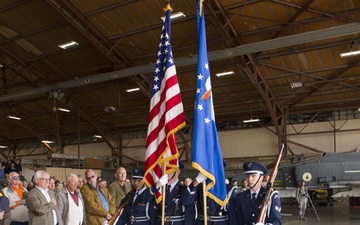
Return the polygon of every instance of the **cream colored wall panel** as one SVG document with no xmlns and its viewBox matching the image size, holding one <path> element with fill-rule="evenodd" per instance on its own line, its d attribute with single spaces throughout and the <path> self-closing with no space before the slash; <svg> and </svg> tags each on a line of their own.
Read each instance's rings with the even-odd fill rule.
<svg viewBox="0 0 360 225">
<path fill-rule="evenodd" d="M 288 134 L 302 133 L 315 132 L 332 131 L 334 130 L 333 125 L 332 123 L 326 122 L 316 122 L 318 123 L 304 124 L 288 125 L 287 127 L 288 131 L 287 129 Z"/>
<path fill-rule="evenodd" d="M 345 130 L 348 129 L 359 129 L 360 127 L 360 120 L 349 120 L 345 121 L 336 121 L 336 123 L 335 124 L 337 129 Z"/>
<path fill-rule="evenodd" d="M 51 167 L 47 167 L 46 170 L 50 175 L 51 176 L 52 176 L 61 181 L 62 181 L 66 180 L 64 179 L 65 175 L 65 168 L 59 168 Z"/>
<path fill-rule="evenodd" d="M 227 131 L 219 132 L 218 135 L 223 156 L 223 158 L 233 158 L 249 156 L 271 156 L 276 155 L 278 151 L 277 142 L 277 136 L 273 133 L 266 129 L 262 128 L 258 128 L 256 129 L 250 129 Z"/>
<path fill-rule="evenodd" d="M 86 144 L 82 144 L 80 147 L 80 155 L 91 156 L 107 156 L 111 155 L 111 150 L 104 142 L 100 142 L 98 143 Z M 65 146 L 64 150 L 64 154 L 78 154 L 78 145 L 68 145 L 70 146 Z"/>
<path fill-rule="evenodd" d="M 146 139 L 133 139 L 131 140 L 127 140 L 123 141 L 124 145 L 122 150 L 123 154 L 139 161 L 144 161 L 145 159 L 146 143 Z M 123 157 L 123 163 L 128 163 L 135 162 L 127 158 Z"/>
<path fill-rule="evenodd" d="M 145 150 L 146 140 L 147 139 L 132 139 L 130 140 L 124 140 L 123 143 L 123 148 L 128 148 L 136 146 L 145 146 L 143 147 Z"/>
<path fill-rule="evenodd" d="M 360 127 L 360 120 L 350 120 L 346 121 L 336 121 L 335 126 L 337 130 L 335 135 L 333 122 L 323 122 L 313 123 L 306 126 L 306 124 L 301 124 L 290 126 L 288 126 L 288 140 L 296 142 L 301 144 L 321 151 L 328 152 L 344 152 L 351 151 L 357 148 L 360 144 L 360 131 L 343 132 L 346 130 L 359 129 Z M 289 143 L 291 150 L 296 154 L 315 154 L 312 151 Z M 295 129 L 301 135 L 292 135 Z"/>
<path fill-rule="evenodd" d="M 289 136 L 287 140 L 292 141 L 298 143 L 302 145 L 307 146 L 320 151 L 327 152 L 333 152 L 334 146 L 334 139 L 332 135 L 328 133 L 329 134 L 315 134 L 307 135 Z M 305 148 L 289 143 L 288 145 L 295 155 L 296 154 L 300 154 L 302 153 L 306 155 L 307 154 L 316 154 L 315 152 Z"/>
<path fill-rule="evenodd" d="M 359 148 L 360 150 L 360 131 L 356 131 L 358 132 L 345 132 L 339 133 L 337 134 L 336 143 L 336 152 L 346 152 L 356 150 Z"/>
<path fill-rule="evenodd" d="M 25 166 L 22 166 L 22 174 L 29 183 L 31 180 L 31 179 L 35 172 L 36 171 Z"/>
</svg>

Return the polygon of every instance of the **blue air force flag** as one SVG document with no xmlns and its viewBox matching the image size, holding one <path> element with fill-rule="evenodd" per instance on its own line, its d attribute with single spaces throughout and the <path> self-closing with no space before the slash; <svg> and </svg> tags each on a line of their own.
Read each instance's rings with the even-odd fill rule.
<svg viewBox="0 0 360 225">
<path fill-rule="evenodd" d="M 197 0 L 197 7 L 198 39 L 199 44 L 198 49 L 198 72 L 197 77 L 196 100 L 195 107 L 194 130 L 192 146 L 193 158 L 192 166 L 207 177 L 206 186 L 206 195 L 211 198 L 220 205 L 224 205 L 227 199 L 226 194 L 225 177 L 223 165 L 223 160 L 217 134 L 211 87 L 211 80 L 207 53 L 205 23 L 203 9 L 201 2 L 201 0 Z"/>
</svg>

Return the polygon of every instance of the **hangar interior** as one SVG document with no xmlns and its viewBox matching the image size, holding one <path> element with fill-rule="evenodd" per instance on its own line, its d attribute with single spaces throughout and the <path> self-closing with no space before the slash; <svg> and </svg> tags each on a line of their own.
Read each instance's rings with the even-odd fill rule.
<svg viewBox="0 0 360 225">
<path fill-rule="evenodd" d="M 191 135 L 193 130 L 195 87 L 196 82 L 198 46 L 196 22 L 196 6 L 193 0 L 172 1 L 112 0 L 105 1 L 85 0 L 4 0 L 0 2 L 0 136 L 1 156 L 5 158 L 10 156 L 28 158 L 30 164 L 48 163 L 50 158 L 52 165 L 64 163 L 78 166 L 84 155 L 64 156 L 65 148 L 72 146 L 73 155 L 78 155 L 77 146 L 102 143 L 111 153 L 103 158 L 121 164 L 123 159 L 129 159 L 137 164 L 139 160 L 123 153 L 123 148 L 129 140 L 146 138 L 152 79 L 164 12 L 163 8 L 169 3 L 173 9 L 173 14 L 181 12 L 185 15 L 171 22 L 171 41 L 187 125 L 178 132 L 181 153 L 187 162 L 191 162 Z M 356 121 L 360 119 L 360 56 L 341 57 L 341 53 L 360 51 L 359 29 L 360 2 L 352 0 L 237 0 L 209 0 L 203 2 L 205 11 L 208 53 L 211 73 L 214 106 L 218 131 L 245 130 L 259 128 L 271 131 L 274 135 L 274 150 L 283 142 L 287 144 L 285 156 L 292 157 L 295 153 L 291 149 L 299 147 L 310 153 L 318 153 L 316 147 L 300 140 L 288 142 L 288 128 L 300 124 L 311 124 L 322 122 L 333 124 L 337 121 Z M 334 125 L 333 131 L 313 131 L 313 134 L 345 132 L 355 135 L 359 132 L 360 125 L 344 130 Z M 59 44 L 75 41 L 78 45 L 65 49 L 59 48 Z M 245 119 L 260 118 L 256 123 L 243 123 Z M 215 75 L 225 71 L 233 71 L 233 75 L 221 76 Z M 347 150 L 356 150 L 359 144 L 355 144 Z M 136 92 L 126 91 L 138 87 Z M 41 143 L 47 139 L 54 143 Z M 8 117 L 18 117 L 22 120 L 15 120 Z M 58 153 L 63 160 L 56 158 Z M 94 153 L 90 149 L 87 155 Z"/>
</svg>

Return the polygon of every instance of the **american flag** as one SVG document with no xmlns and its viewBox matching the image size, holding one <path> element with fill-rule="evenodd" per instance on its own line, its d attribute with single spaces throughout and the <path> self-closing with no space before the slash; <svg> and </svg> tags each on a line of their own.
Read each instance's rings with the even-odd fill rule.
<svg viewBox="0 0 360 225">
<path fill-rule="evenodd" d="M 162 167 L 166 163 L 166 173 L 168 174 L 176 171 L 178 166 L 178 159 L 179 155 L 176 144 L 175 137 L 175 132 L 185 126 L 185 118 L 183 110 L 183 106 L 174 62 L 170 40 L 170 31 L 171 25 L 170 16 L 171 12 L 169 8 L 165 13 L 165 18 L 160 39 L 159 49 L 157 53 L 157 57 L 154 74 L 151 97 L 149 117 L 149 124 L 147 132 L 144 179 L 147 186 L 149 187 L 158 181 L 163 174 Z M 161 200 L 161 194 L 159 191 L 156 195 L 156 201 L 158 204 Z"/>
<path fill-rule="evenodd" d="M 195 108 L 193 140 L 192 145 L 192 166 L 207 177 L 206 186 L 206 195 L 222 206 L 227 202 L 226 194 L 225 177 L 222 155 L 218 139 L 215 118 L 211 86 L 211 81 L 209 65 L 207 53 L 205 23 L 202 5 L 202 0 L 197 0 L 197 6 L 198 44 L 199 46 L 197 83 Z"/>
</svg>

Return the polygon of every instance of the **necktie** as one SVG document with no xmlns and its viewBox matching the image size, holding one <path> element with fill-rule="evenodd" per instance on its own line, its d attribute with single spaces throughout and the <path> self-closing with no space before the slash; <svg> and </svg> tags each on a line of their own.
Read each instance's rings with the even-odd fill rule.
<svg viewBox="0 0 360 225">
<path fill-rule="evenodd" d="M 134 197 L 133 202 L 134 203 L 139 194 L 139 192 L 137 191 Z"/>
<path fill-rule="evenodd" d="M 166 185 L 166 199 L 168 195 L 169 197 L 170 191 L 171 186 L 170 185 Z"/>
<path fill-rule="evenodd" d="M 254 193 L 252 194 L 251 205 L 254 206 L 255 205 L 256 197 L 256 193 Z"/>
</svg>

